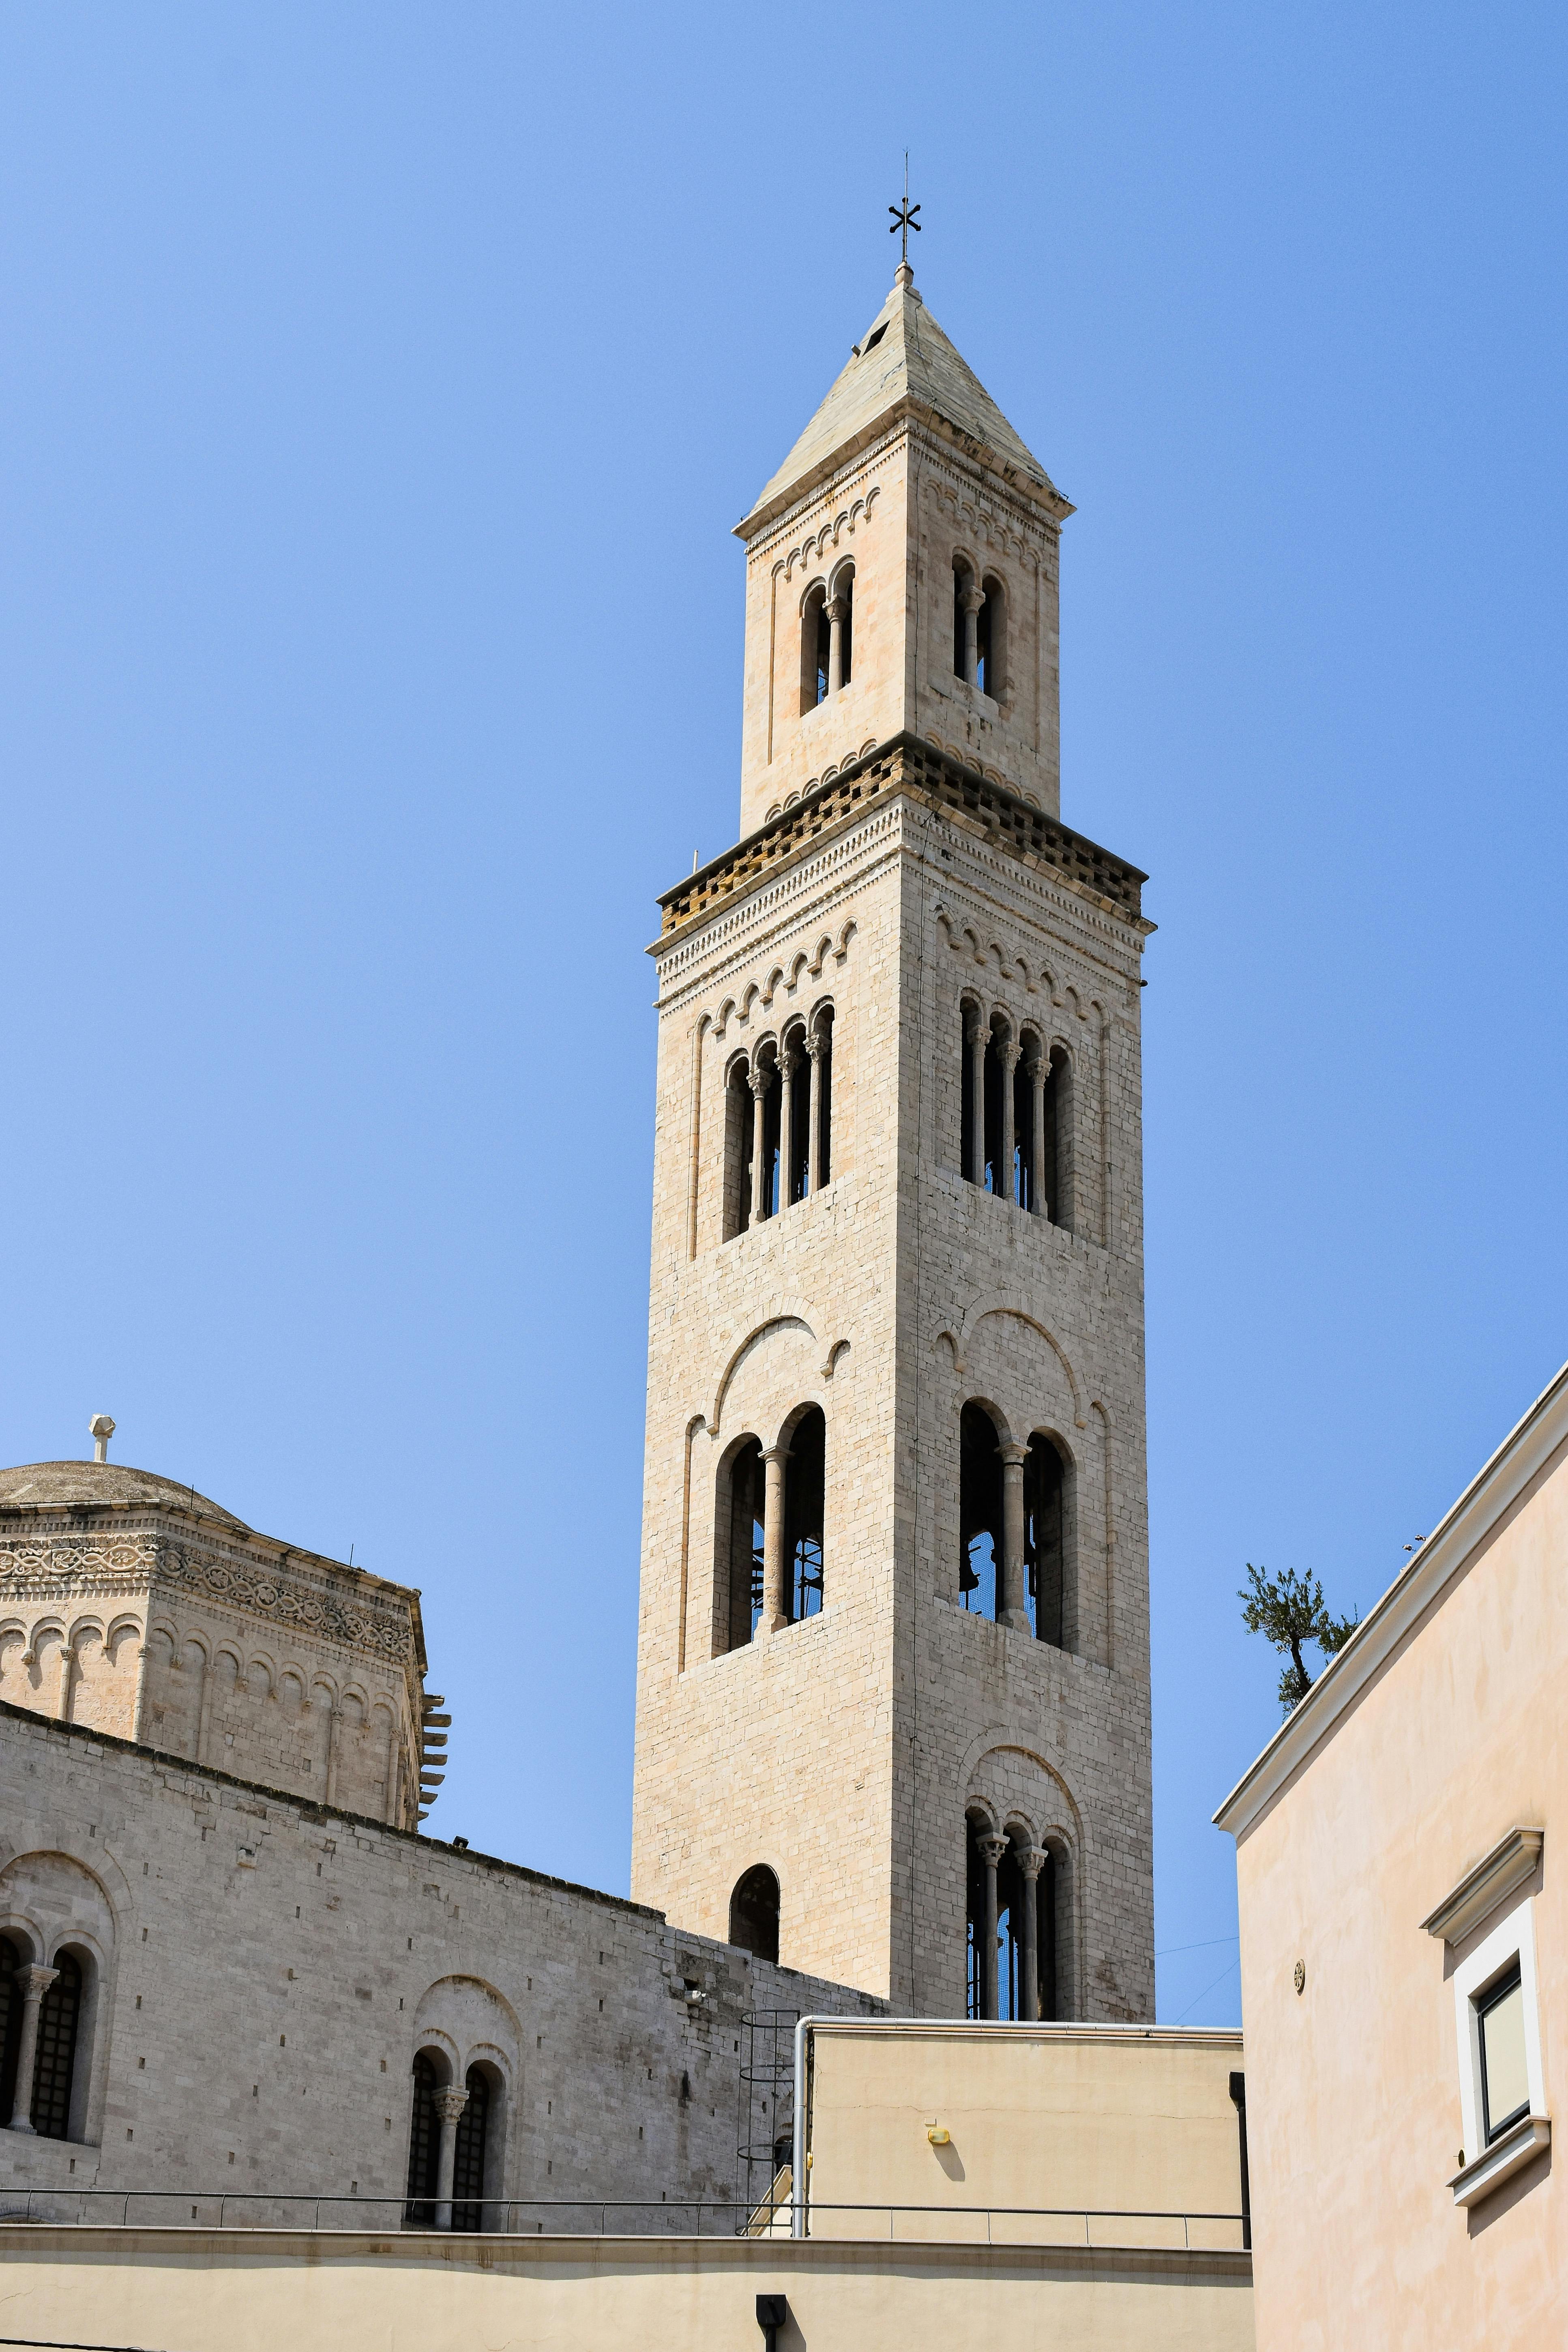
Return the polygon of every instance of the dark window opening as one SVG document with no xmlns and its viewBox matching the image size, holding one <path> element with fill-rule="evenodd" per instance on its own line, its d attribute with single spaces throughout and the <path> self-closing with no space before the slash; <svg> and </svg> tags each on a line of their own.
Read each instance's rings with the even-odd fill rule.
<svg viewBox="0 0 1568 2352">
<path fill-rule="evenodd" d="M 747 1439 L 733 1457 L 729 1470 L 727 1592 L 721 1596 L 726 1614 L 717 1648 L 731 1651 L 745 1645 L 753 1638 L 763 1605 L 765 1486 L 765 1470 L 758 1440 Z"/>
<path fill-rule="evenodd" d="M 434 2093 L 440 2084 L 435 2063 L 426 2053 L 421 2052 L 415 2056 L 412 2072 L 412 2113 L 405 2220 L 411 2228 L 434 2229 L 436 2222 L 435 2194 L 438 2184 L 439 2126 L 434 2105 Z"/>
<path fill-rule="evenodd" d="M 980 1841 L 991 1832 L 987 1822 L 971 1819 L 966 1824 L 966 2016 L 973 2020 L 1024 2021 L 1028 2015 L 1024 1974 L 1026 1937 L 1024 1914 L 1029 1888 L 1011 1840 L 997 1863 L 994 2011 L 990 2006 L 985 1960 L 987 1870 Z M 1058 1981 L 1058 1873 L 1055 1855 L 1048 1851 L 1035 1884 L 1036 1922 L 1037 2014 L 1041 2021 L 1055 2021 L 1060 2013 Z"/>
<path fill-rule="evenodd" d="M 987 1036 L 984 1046 L 984 1187 L 996 1195 L 1004 1191 L 1004 1171 L 1001 1165 L 1003 1135 L 1003 1093 L 1005 1076 L 999 1048 L 1002 1042 L 994 1030 Z"/>
<path fill-rule="evenodd" d="M 1014 1072 L 1015 1138 L 1014 1197 L 1020 1207 L 1033 1213 L 1037 1204 L 1035 1157 L 1035 1083 L 1033 1063 L 1020 1059 Z"/>
<path fill-rule="evenodd" d="M 831 627 L 825 597 L 816 604 L 815 702 L 819 704 L 826 699 L 829 690 L 831 639 Z"/>
<path fill-rule="evenodd" d="M 974 1059 L 976 1046 L 972 1035 L 973 1017 L 969 1007 L 960 1006 L 962 1037 L 961 1169 L 964 1179 L 973 1181 L 975 1167 L 974 1106 Z"/>
<path fill-rule="evenodd" d="M 971 586 L 973 576 L 965 566 L 955 562 L 953 575 L 953 674 L 962 679 L 967 677 L 967 643 L 968 619 L 964 600 L 966 593 Z"/>
<path fill-rule="evenodd" d="M 1026 1604 L 1031 1627 L 1037 1638 L 1060 1648 L 1065 1643 L 1064 1466 L 1060 1454 L 1047 1437 L 1037 1433 L 1030 1439 L 1024 1474 Z"/>
<path fill-rule="evenodd" d="M 10 1938 L 0 1936 L 0 2130 L 8 2126 L 15 2099 L 23 2001 L 21 1988 L 16 1981 L 17 1972 L 24 1964 L 19 1950 Z"/>
<path fill-rule="evenodd" d="M 824 1592 L 825 1419 L 819 1408 L 812 1407 L 804 1413 L 791 1435 L 789 1458 L 784 1468 L 785 1606 L 792 1622 L 798 1622 L 821 1612 Z"/>
<path fill-rule="evenodd" d="M 820 1041 L 818 1082 L 820 1134 L 819 1155 L 821 1184 L 825 1187 L 831 1181 L 833 1163 L 832 1144 L 832 1085 L 834 1019 L 830 1010 L 822 1015 L 817 1025 L 817 1034 Z"/>
<path fill-rule="evenodd" d="M 468 2096 L 456 2126 L 451 2227 L 456 2231 L 481 2231 L 484 2220 L 483 2198 L 490 2098 L 490 2084 L 481 2068 L 470 2067 L 464 2084 Z"/>
<path fill-rule="evenodd" d="M 970 1402 L 962 1409 L 960 1436 L 960 1598 L 963 1610 L 995 1620 L 1003 1545 L 1003 1478 L 996 1428 L 984 1407 Z"/>
<path fill-rule="evenodd" d="M 805 1200 L 809 1192 L 811 1060 L 797 1032 L 793 1066 L 789 1077 L 791 1109 L 791 1141 L 790 1166 L 787 1173 L 789 1203 Z"/>
<path fill-rule="evenodd" d="M 724 1239 L 729 1240 L 744 1232 L 749 1223 L 752 1195 L 752 1166 L 753 1145 L 753 1106 L 746 1065 L 739 1062 L 730 1074 L 725 1091 L 725 1174 L 723 1205 Z"/>
<path fill-rule="evenodd" d="M 763 1185 L 762 1214 L 764 1219 L 776 1216 L 780 1208 L 780 1168 L 781 1087 L 776 1065 L 770 1063 L 762 1066 L 766 1087 L 763 1099 Z"/>
<path fill-rule="evenodd" d="M 878 326 L 868 338 L 863 349 L 863 352 L 868 352 L 879 343 L 887 332 L 887 322 L 884 321 L 881 325 Z"/>
<path fill-rule="evenodd" d="M 30 2114 L 35 2132 L 41 2137 L 63 2139 L 68 2136 L 82 1980 L 80 1966 L 68 1953 L 60 1953 L 55 1960 L 56 1978 L 44 1993 L 39 2012 L 37 2055 Z"/>
<path fill-rule="evenodd" d="M 730 1902 L 729 1943 L 766 1961 L 777 1964 L 779 1956 L 780 1888 L 776 1874 L 765 1864 L 751 1866 L 735 1885 Z"/>
<path fill-rule="evenodd" d="M 854 603 L 854 580 L 852 572 L 844 578 L 837 593 L 843 608 L 840 623 L 840 685 L 847 686 L 851 682 L 852 671 Z"/>
<path fill-rule="evenodd" d="M 992 660 L 992 607 L 988 597 L 981 605 L 976 615 L 976 656 L 974 683 L 984 691 L 994 697 L 994 674 Z"/>
</svg>

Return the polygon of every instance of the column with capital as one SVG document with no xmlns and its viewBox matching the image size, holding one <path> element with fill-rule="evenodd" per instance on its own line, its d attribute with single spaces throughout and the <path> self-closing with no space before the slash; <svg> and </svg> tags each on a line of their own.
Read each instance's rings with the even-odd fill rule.
<svg viewBox="0 0 1568 2352">
<path fill-rule="evenodd" d="M 324 1790 L 324 1801 L 330 1806 L 334 1801 L 338 1770 L 340 1735 L 342 1709 L 330 1697 Z"/>
<path fill-rule="evenodd" d="M 1033 1131 L 1033 1198 L 1031 1205 L 1035 1213 L 1047 1218 L 1051 1213 L 1046 1179 L 1045 1121 L 1045 1087 L 1050 1073 L 1048 1058 L 1042 1049 L 1027 1066 L 1032 1084 Z"/>
<path fill-rule="evenodd" d="M 814 1198 L 822 1186 L 822 1167 L 821 1102 L 824 1057 L 828 1049 L 826 1034 L 819 1026 L 813 1029 L 805 1043 L 811 1065 L 810 1072 L 808 1114 L 808 1194 Z"/>
<path fill-rule="evenodd" d="M 988 1032 L 978 1013 L 970 1014 L 966 1032 L 971 1047 L 971 1165 L 963 1173 L 978 1186 L 984 1188 L 985 1169 L 984 1058 Z"/>
<path fill-rule="evenodd" d="M 78 1662 L 77 1654 L 73 1642 L 62 1643 L 59 1663 L 59 1680 L 58 1707 L 58 1719 L 62 1722 L 69 1722 L 74 1672 Z"/>
<path fill-rule="evenodd" d="M 1040 2018 L 1038 1942 L 1038 1879 L 1048 1856 L 1045 1849 L 1031 1845 L 1021 1850 L 1016 1858 L 1023 1883 L 1022 1991 L 1022 2014 L 1026 2021 L 1037 2021 Z"/>
<path fill-rule="evenodd" d="M 961 601 L 964 615 L 964 679 L 972 687 L 978 686 L 978 614 L 985 600 L 984 592 L 972 582 L 962 593 Z"/>
<path fill-rule="evenodd" d="M 784 1473 L 789 1455 L 789 1446 L 780 1444 L 764 1450 L 763 1456 L 765 1470 L 763 1574 L 763 1605 L 760 1630 L 770 1634 L 784 1629 L 791 1622 L 785 1608 L 784 1580 Z"/>
<path fill-rule="evenodd" d="M 793 1076 L 799 1061 L 799 1049 L 793 1040 L 781 1050 L 778 1063 L 781 1087 L 779 1160 L 780 1164 L 779 1205 L 781 1213 L 792 1202 L 795 1150 Z"/>
<path fill-rule="evenodd" d="M 1010 1038 L 999 1046 L 998 1054 L 1002 1073 L 1002 1128 L 1000 1183 L 998 1189 L 1003 1198 L 1010 1202 L 1016 1197 L 1015 1165 L 1016 1154 L 1015 1075 L 1021 1055 L 1021 1047 L 1016 1040 Z"/>
<path fill-rule="evenodd" d="M 458 2123 L 468 2099 L 467 2089 L 448 2084 L 433 2092 L 432 2100 L 439 2124 L 435 2228 L 448 2231 L 452 2228 L 452 2196 Z"/>
<path fill-rule="evenodd" d="M 13 1982 L 21 1989 L 24 2003 L 19 2039 L 13 2108 L 7 2127 L 14 2131 L 33 2135 L 35 2129 L 29 2116 L 37 2059 L 37 2051 L 42 1998 L 60 1972 L 56 1969 L 31 1964 L 16 1971 Z"/>
<path fill-rule="evenodd" d="M 752 1226 L 763 1222 L 768 1213 L 766 1177 L 763 1164 L 765 1132 L 765 1099 L 773 1073 L 754 1062 L 748 1076 L 753 1098 L 752 1167 L 752 1200 L 748 1223 Z"/>
<path fill-rule="evenodd" d="M 830 601 L 826 608 L 830 627 L 828 675 L 828 694 L 837 694 L 844 685 L 843 667 L 843 627 L 849 610 L 847 600 L 840 593 Z"/>
<path fill-rule="evenodd" d="M 997 1622 L 1026 1633 L 1030 1631 L 1026 1598 L 1024 1470 L 1027 1460 L 1027 1447 L 1011 1441 L 997 1447 L 1003 1465 L 1003 1538 L 997 1596 Z"/>
<path fill-rule="evenodd" d="M 985 1869 L 981 1979 L 982 2016 L 989 2021 L 998 2019 L 998 1904 L 997 1868 L 1009 1842 L 1002 1832 L 991 1832 L 979 1836 L 977 1843 Z"/>
</svg>

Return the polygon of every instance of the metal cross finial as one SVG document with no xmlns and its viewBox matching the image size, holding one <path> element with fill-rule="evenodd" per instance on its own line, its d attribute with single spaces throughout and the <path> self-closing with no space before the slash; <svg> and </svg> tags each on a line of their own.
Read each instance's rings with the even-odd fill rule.
<svg viewBox="0 0 1568 2352">
<path fill-rule="evenodd" d="M 914 216 L 921 209 L 918 204 L 911 207 L 909 203 L 908 150 L 904 152 L 904 187 L 902 206 L 889 205 L 889 210 L 894 215 L 889 234 L 901 231 L 901 266 L 907 267 L 908 259 L 907 237 L 910 227 L 920 234 L 921 225 Z"/>
</svg>

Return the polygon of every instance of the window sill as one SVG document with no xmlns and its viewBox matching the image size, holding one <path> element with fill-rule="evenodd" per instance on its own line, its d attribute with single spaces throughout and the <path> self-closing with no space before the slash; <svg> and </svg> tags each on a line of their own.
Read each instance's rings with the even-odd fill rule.
<svg viewBox="0 0 1568 2352">
<path fill-rule="evenodd" d="M 1473 2207 L 1528 2163 L 1542 2149 L 1551 2145 L 1551 2124 L 1546 2116 L 1528 2114 L 1449 2181 L 1456 2206 Z"/>
</svg>

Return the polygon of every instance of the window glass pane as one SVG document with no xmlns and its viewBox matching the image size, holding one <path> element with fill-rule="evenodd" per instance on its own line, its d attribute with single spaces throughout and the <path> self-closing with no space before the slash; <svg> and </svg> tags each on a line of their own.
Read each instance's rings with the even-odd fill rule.
<svg viewBox="0 0 1568 2352">
<path fill-rule="evenodd" d="M 1479 2005 L 1486 2131 L 1489 2141 L 1529 2107 L 1529 2088 L 1525 2050 L 1523 1997 L 1518 1968 Z"/>
</svg>

